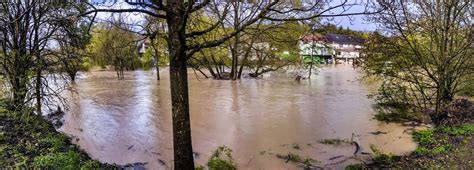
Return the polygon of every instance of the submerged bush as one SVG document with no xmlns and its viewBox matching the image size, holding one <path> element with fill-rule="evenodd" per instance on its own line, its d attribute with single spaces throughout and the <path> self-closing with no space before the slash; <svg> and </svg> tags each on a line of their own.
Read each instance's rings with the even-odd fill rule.
<svg viewBox="0 0 474 170">
<path fill-rule="evenodd" d="M 232 156 L 232 150 L 229 148 L 225 146 L 219 146 L 213 153 L 209 159 L 207 164 L 209 169 L 210 170 L 236 170 L 237 168 Z"/>
</svg>

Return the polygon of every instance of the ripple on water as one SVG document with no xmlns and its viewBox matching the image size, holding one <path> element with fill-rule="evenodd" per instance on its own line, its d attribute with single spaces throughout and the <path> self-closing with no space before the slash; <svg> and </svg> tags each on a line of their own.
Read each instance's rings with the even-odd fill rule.
<svg viewBox="0 0 474 170">
<path fill-rule="evenodd" d="M 200 164 L 204 164 L 212 151 L 220 145 L 226 145 L 234 150 L 233 155 L 239 167 L 245 169 L 282 169 L 295 168 L 294 164 L 286 164 L 274 155 L 279 154 L 286 154 L 290 152 L 317 159 L 323 164 L 331 164 L 352 155 L 354 150 L 353 146 L 329 146 L 318 143 L 319 140 L 333 138 L 351 138 L 353 134 L 364 152 L 370 152 L 369 145 L 374 144 L 386 152 L 402 154 L 414 149 L 415 145 L 408 134 L 404 133 L 405 128 L 395 124 L 385 124 L 371 119 L 374 112 L 371 107 L 372 103 L 366 96 L 371 87 L 358 82 L 359 73 L 354 69 L 343 66 L 325 67 L 311 80 L 294 81 L 290 79 L 244 79 L 236 81 L 226 81 L 202 79 L 198 80 L 193 75 L 189 75 L 190 111 L 194 150 L 200 155 L 195 161 Z M 165 168 L 172 163 L 172 135 L 170 94 L 168 72 L 162 72 L 160 81 L 155 80 L 154 72 L 137 71 L 126 73 L 123 81 L 116 80 L 115 72 L 90 72 L 78 80 L 75 87 L 80 97 L 71 97 L 71 108 L 67 115 L 63 131 L 81 139 L 76 142 L 93 157 L 103 161 L 121 164 L 140 162 L 147 162 L 146 166 L 152 169 L 158 167 Z M 382 131 L 388 134 L 371 135 L 375 131 Z M 331 166 L 336 168 L 344 166 L 343 164 Z M 298 145 L 300 149 L 295 149 L 292 145 Z M 329 159 L 341 155 L 342 157 L 335 159 Z M 350 159 L 345 164 L 355 161 Z"/>
</svg>

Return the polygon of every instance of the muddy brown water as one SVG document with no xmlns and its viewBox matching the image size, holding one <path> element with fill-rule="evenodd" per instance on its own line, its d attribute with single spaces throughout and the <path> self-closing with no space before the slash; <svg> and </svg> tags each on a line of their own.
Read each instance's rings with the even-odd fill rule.
<svg viewBox="0 0 474 170">
<path fill-rule="evenodd" d="M 373 91 L 376 86 L 358 81 L 360 73 L 349 66 L 340 65 L 323 67 L 319 73 L 310 80 L 295 81 L 291 79 L 279 78 L 245 79 L 234 81 L 199 79 L 190 71 L 189 78 L 190 107 L 193 147 L 196 154 L 196 163 L 204 165 L 211 154 L 218 146 L 225 145 L 233 150 L 233 156 L 240 169 L 301 169 L 300 165 L 279 159 L 275 155 L 292 153 L 318 160 L 318 165 L 339 169 L 348 164 L 361 162 L 354 159 L 342 160 L 353 155 L 355 147 L 348 144 L 344 144 L 336 146 L 320 144 L 320 140 L 332 138 L 348 139 L 352 138 L 360 144 L 362 152 L 371 152 L 368 145 L 373 144 L 387 153 L 403 154 L 413 150 L 416 146 L 408 133 L 404 133 L 406 128 L 399 125 L 382 123 L 372 119 L 374 113 L 371 100 L 367 98 L 368 91 Z M 68 92 L 70 109 L 66 114 L 65 123 L 61 130 L 79 140 L 75 141 L 93 158 L 105 162 L 120 164 L 143 162 L 147 169 L 172 169 L 172 134 L 170 93 L 168 71 L 164 68 L 161 73 L 162 80 L 156 81 L 153 71 L 137 71 L 125 73 L 125 80 L 117 80 L 115 72 L 94 72 L 82 73 L 73 88 L 75 92 Z M 386 132 L 386 134 L 373 135 L 369 132 Z M 367 156 L 357 156 L 363 159 Z"/>
</svg>

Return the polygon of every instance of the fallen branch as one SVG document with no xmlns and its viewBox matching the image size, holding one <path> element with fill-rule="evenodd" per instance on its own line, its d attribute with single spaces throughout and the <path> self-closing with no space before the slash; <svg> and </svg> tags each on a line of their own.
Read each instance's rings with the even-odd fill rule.
<svg viewBox="0 0 474 170">
<path fill-rule="evenodd" d="M 337 156 L 329 158 L 329 160 L 332 160 L 340 158 L 344 156 L 345 155 L 341 155 Z"/>
</svg>

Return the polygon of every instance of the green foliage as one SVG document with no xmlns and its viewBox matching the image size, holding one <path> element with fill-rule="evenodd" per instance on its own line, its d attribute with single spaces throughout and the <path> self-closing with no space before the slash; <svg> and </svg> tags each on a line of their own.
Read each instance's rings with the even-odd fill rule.
<svg viewBox="0 0 474 170">
<path fill-rule="evenodd" d="M 416 155 L 425 155 L 429 153 L 430 151 L 430 150 L 424 147 L 420 146 L 419 148 L 418 146 L 414 152 Z"/>
<path fill-rule="evenodd" d="M 200 165 L 197 165 L 195 168 L 195 170 L 204 170 L 204 166 Z"/>
<path fill-rule="evenodd" d="M 393 161 L 394 157 L 392 153 L 387 154 L 383 153 L 384 152 L 375 146 L 376 145 L 370 144 L 369 146 L 372 151 L 374 154 L 373 161 L 379 164 L 389 164 Z"/>
<path fill-rule="evenodd" d="M 207 164 L 209 169 L 210 170 L 233 170 L 237 169 L 234 161 L 232 155 L 232 150 L 229 148 L 225 146 L 219 146 L 213 153 L 209 159 Z"/>
<path fill-rule="evenodd" d="M 14 113 L 1 108 L 4 105 L 0 103 L 0 133 L 0 167 L 15 167 L 24 168 L 28 167 L 47 168 L 72 169 L 77 169 L 81 168 L 90 169 L 106 166 L 90 159 L 86 153 L 78 149 L 65 134 L 56 131 L 53 125 L 46 121 L 41 116 L 33 115 L 26 117 Z"/>
<path fill-rule="evenodd" d="M 34 162 L 35 166 L 42 168 L 55 168 L 59 167 L 67 169 L 78 169 L 80 165 L 80 155 L 76 152 L 72 151 L 71 151 L 64 153 L 65 152 L 55 153 L 50 153 L 46 155 L 42 156 L 35 157 Z"/>
<path fill-rule="evenodd" d="M 57 152 L 62 150 L 64 146 L 68 146 L 66 144 L 67 139 L 65 136 L 59 135 L 61 136 L 50 134 L 45 138 L 39 140 L 40 145 L 42 145 L 46 147 L 48 147 L 48 152 Z"/>
<path fill-rule="evenodd" d="M 461 86 L 460 92 L 457 94 L 464 96 L 474 97 L 474 78 L 472 77 L 468 77 L 466 81 L 465 81 L 466 83 Z"/>
<path fill-rule="evenodd" d="M 423 116 L 419 112 L 415 112 L 413 108 L 417 107 L 410 102 L 410 95 L 408 91 L 405 87 L 400 85 L 400 82 L 394 81 L 384 80 L 378 90 L 373 94 L 369 95 L 369 98 L 374 99 L 376 103 L 374 106 L 376 113 L 374 116 L 378 121 L 394 122 L 415 121 L 419 122 L 423 120 Z"/>
<path fill-rule="evenodd" d="M 136 35 L 125 30 L 125 26 L 118 24 L 120 26 L 111 25 L 107 25 L 94 28 L 92 36 L 91 44 L 88 45 L 88 51 L 92 54 L 91 59 L 95 65 L 104 66 L 108 65 L 112 65 L 116 67 L 125 68 L 129 70 L 132 70 L 140 66 L 140 61 L 139 61 L 137 52 Z"/>
<path fill-rule="evenodd" d="M 474 132 L 474 124 L 462 124 L 462 125 L 455 127 L 444 126 L 437 128 L 437 131 L 450 135 L 455 136 L 468 136 L 473 134 Z"/>
<path fill-rule="evenodd" d="M 423 130 L 414 132 L 412 135 L 413 135 L 413 139 L 421 145 L 427 146 L 428 145 L 432 145 L 436 143 L 436 141 L 433 137 L 434 130 L 430 129 L 426 129 L 428 130 Z"/>
<path fill-rule="evenodd" d="M 304 165 L 306 167 L 310 167 L 320 163 L 318 160 L 315 160 L 309 157 L 303 158 L 301 156 L 290 152 L 291 153 L 289 153 L 285 155 L 280 154 L 276 154 L 277 158 L 279 158 L 285 160 L 287 161 L 285 162 L 292 161 L 290 162 L 300 163 Z"/>
<path fill-rule="evenodd" d="M 292 153 L 288 153 L 287 155 L 283 155 L 279 154 L 276 155 L 278 158 L 294 162 L 301 162 L 302 159 L 301 158 L 299 155 Z"/>
<path fill-rule="evenodd" d="M 396 87 L 406 94 L 398 96 L 394 94 L 391 98 L 399 98 L 410 105 L 411 109 L 420 112 L 429 109 L 434 109 L 435 115 L 440 113 L 454 98 L 457 92 L 465 87 L 465 82 L 472 78 L 474 73 L 474 66 L 472 42 L 472 22 L 466 18 L 471 18 L 472 13 L 469 8 L 463 8 L 470 3 L 466 1 L 455 3 L 439 1 L 431 3 L 424 3 L 420 1 L 413 1 L 407 5 L 415 9 L 430 9 L 428 10 L 402 10 L 394 9 L 408 4 L 398 1 L 386 8 L 391 8 L 392 12 L 378 14 L 380 24 L 385 30 L 392 33 L 389 37 L 376 33 L 371 34 L 364 46 L 363 52 L 362 67 L 369 75 L 375 75 L 385 82 L 390 82 L 391 86 Z M 436 122 L 436 117 L 432 117 L 432 121 Z M 443 11 L 453 11 L 447 13 Z"/>
<path fill-rule="evenodd" d="M 443 146 L 438 146 L 432 149 L 432 154 L 436 155 L 440 154 L 444 154 L 445 153 L 451 149 L 451 145 L 441 145 Z"/>
<path fill-rule="evenodd" d="M 362 37 L 367 38 L 368 36 L 367 32 L 359 31 L 352 30 L 348 28 L 338 27 L 336 25 L 328 23 L 328 24 L 321 26 L 315 29 L 315 32 L 322 34 L 326 34 L 330 33 L 347 35 L 354 36 Z"/>
<path fill-rule="evenodd" d="M 417 131 L 413 133 L 413 139 L 420 145 L 414 152 L 415 155 L 423 156 L 424 155 L 431 156 L 435 156 L 441 154 L 445 154 L 453 149 L 453 145 L 451 143 L 451 137 L 457 138 L 460 137 L 466 137 L 471 136 L 474 132 L 474 124 L 461 124 L 463 125 L 450 127 L 451 126 L 444 126 L 438 127 L 434 129 L 430 129 Z"/>
<path fill-rule="evenodd" d="M 154 60 L 153 58 L 154 54 L 152 48 L 147 48 L 145 52 L 140 59 L 141 64 L 141 68 L 145 70 L 148 70 L 152 68 L 154 64 L 153 62 Z"/>
<path fill-rule="evenodd" d="M 349 165 L 345 167 L 345 170 L 360 170 L 365 169 L 365 166 L 362 164 L 356 164 L 352 165 Z"/>
</svg>

